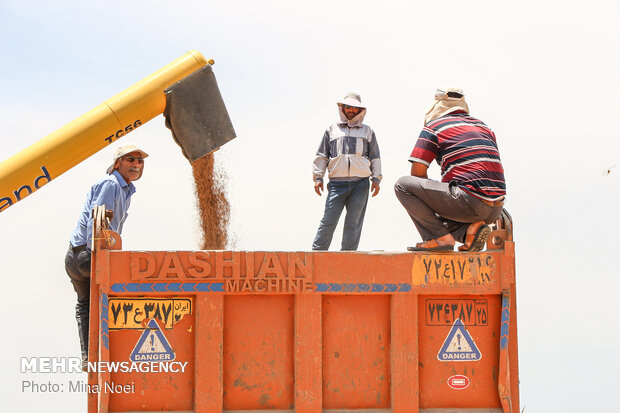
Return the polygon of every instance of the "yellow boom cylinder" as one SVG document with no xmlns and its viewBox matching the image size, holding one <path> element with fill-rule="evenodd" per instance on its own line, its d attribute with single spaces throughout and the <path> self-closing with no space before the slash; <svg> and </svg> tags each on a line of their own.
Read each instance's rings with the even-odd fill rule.
<svg viewBox="0 0 620 413">
<path fill-rule="evenodd" d="M 166 102 L 165 89 L 209 63 L 213 64 L 212 59 L 208 62 L 198 51 L 191 51 L 76 119 L 0 164 L 0 212 L 29 195 L 44 185 L 113 142 L 165 111 Z"/>
</svg>

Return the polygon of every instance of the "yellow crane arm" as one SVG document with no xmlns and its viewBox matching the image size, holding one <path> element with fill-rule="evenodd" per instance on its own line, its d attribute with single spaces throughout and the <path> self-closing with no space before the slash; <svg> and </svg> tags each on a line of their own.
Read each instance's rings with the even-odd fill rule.
<svg viewBox="0 0 620 413">
<path fill-rule="evenodd" d="M 207 64 L 213 64 L 213 60 L 207 61 L 198 51 L 191 51 L 150 75 L 44 138 L 4 161 L 0 165 L 0 212 L 21 200 L 71 168 L 163 112 L 166 106 L 166 98 L 164 90 Z"/>
</svg>

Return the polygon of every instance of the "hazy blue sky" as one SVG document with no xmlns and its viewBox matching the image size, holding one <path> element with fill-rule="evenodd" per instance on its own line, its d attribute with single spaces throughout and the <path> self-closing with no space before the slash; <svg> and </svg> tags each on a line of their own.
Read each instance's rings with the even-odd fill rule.
<svg viewBox="0 0 620 413">
<path fill-rule="evenodd" d="M 0 76 L 2 80 L 0 158 L 4 160 L 193 48 L 216 60 L 214 70 L 239 137 L 218 152 L 218 159 L 229 178 L 236 248 L 247 250 L 309 250 L 325 201 L 314 193 L 310 166 L 324 129 L 337 118 L 336 100 L 349 91 L 358 91 L 368 108 L 367 122 L 375 129 L 383 158 L 384 178 L 380 195 L 370 200 L 360 250 L 401 250 L 420 239 L 392 191 L 394 180 L 409 172 L 408 158 L 437 85 L 456 84 L 464 90 L 472 113 L 496 131 L 508 182 L 507 208 L 514 217 L 518 288 L 521 402 L 527 412 L 619 412 L 617 389 L 620 285 L 618 262 L 620 223 L 620 162 L 618 110 L 620 59 L 620 7 L 617 1 L 522 1 L 515 4 L 492 1 L 461 2 L 361 1 L 124 1 L 56 2 L 0 0 Z M 0 344 L 0 393 L 5 409 L 24 411 L 81 411 L 84 395 L 21 394 L 18 357 L 79 354 L 74 315 L 75 295 L 64 271 L 63 256 L 89 186 L 105 173 L 113 147 L 88 159 L 18 205 L 0 213 L 0 255 L 5 297 L 0 301 L 0 320 L 4 330 Z M 150 155 L 123 233 L 124 249 L 196 249 L 198 245 L 191 172 L 160 116 L 124 139 L 144 146 Z M 339 229 L 333 247 L 340 244 Z M 430 174 L 439 177 L 436 165 Z"/>
</svg>

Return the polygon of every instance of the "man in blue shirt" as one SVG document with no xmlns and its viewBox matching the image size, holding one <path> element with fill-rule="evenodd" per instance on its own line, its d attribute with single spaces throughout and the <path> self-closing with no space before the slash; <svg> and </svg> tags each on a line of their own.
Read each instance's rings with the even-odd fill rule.
<svg viewBox="0 0 620 413">
<path fill-rule="evenodd" d="M 131 198 L 136 189 L 132 182 L 139 179 L 142 175 L 144 166 L 144 159 L 149 155 L 133 144 L 125 144 L 116 149 L 113 158 L 113 163 L 106 171 L 108 175 L 93 185 L 88 194 L 76 227 L 71 235 L 70 246 L 65 258 L 65 268 L 77 295 L 76 316 L 81 347 L 82 361 L 82 367 L 85 371 L 88 359 L 89 315 L 91 254 L 93 224 L 92 209 L 96 206 L 105 205 L 106 209 L 113 211 L 113 217 L 109 227 L 120 234 L 126 218 Z"/>
</svg>

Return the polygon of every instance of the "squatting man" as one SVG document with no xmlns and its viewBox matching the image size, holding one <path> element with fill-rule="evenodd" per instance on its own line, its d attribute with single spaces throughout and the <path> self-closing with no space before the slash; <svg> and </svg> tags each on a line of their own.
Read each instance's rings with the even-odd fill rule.
<svg viewBox="0 0 620 413">
<path fill-rule="evenodd" d="M 413 251 L 453 251 L 456 241 L 463 243 L 459 251 L 481 251 L 492 229 L 487 225 L 497 220 L 501 214 L 506 192 L 505 180 L 495 135 L 491 129 L 481 121 L 469 115 L 469 109 L 462 90 L 454 87 L 445 87 L 436 90 L 434 103 L 425 116 L 425 123 L 409 159 L 411 163 L 411 176 L 401 177 L 395 184 L 395 194 L 408 213 L 421 236 L 423 241 L 407 249 Z M 441 182 L 428 179 L 427 170 L 433 159 L 440 165 L 442 178 Z"/>
</svg>

